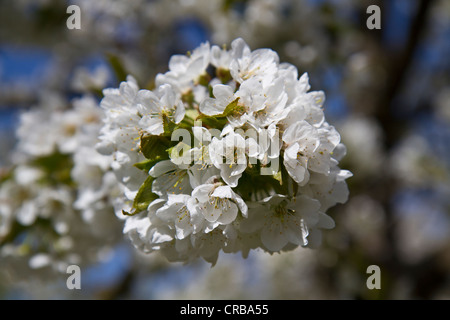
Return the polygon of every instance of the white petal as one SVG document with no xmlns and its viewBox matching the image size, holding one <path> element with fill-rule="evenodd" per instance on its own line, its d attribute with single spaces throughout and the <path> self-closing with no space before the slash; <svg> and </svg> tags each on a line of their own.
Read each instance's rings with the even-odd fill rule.
<svg viewBox="0 0 450 320">
<path fill-rule="evenodd" d="M 220 186 L 216 188 L 212 194 L 213 197 L 226 198 L 230 199 L 234 197 L 234 193 L 230 187 L 228 186 Z"/>
<path fill-rule="evenodd" d="M 157 96 L 151 91 L 145 89 L 141 89 L 137 94 L 136 99 L 138 105 L 138 107 L 143 114 L 150 112 L 159 112 L 160 110 L 160 102 Z M 140 105 L 142 106 L 140 108 L 139 105 Z"/>
<path fill-rule="evenodd" d="M 176 94 L 174 90 L 171 85 L 167 84 L 166 84 L 159 86 L 159 91 L 161 95 L 160 102 L 160 103 L 163 108 L 165 107 L 169 109 L 172 109 L 176 104 Z"/>
<path fill-rule="evenodd" d="M 215 98 L 226 103 L 227 103 L 231 102 L 234 96 L 234 92 L 232 87 L 228 85 L 218 84 L 213 87 L 213 94 Z"/>
<path fill-rule="evenodd" d="M 192 197 L 193 197 L 197 198 L 200 203 L 205 203 L 209 201 L 210 195 L 209 194 L 214 187 L 214 185 L 212 184 L 204 184 L 195 188 L 192 192 Z"/>
<path fill-rule="evenodd" d="M 231 44 L 231 49 L 233 58 L 240 58 L 244 55 L 246 55 L 250 53 L 250 49 L 243 39 L 242 38 L 238 38 L 234 40 L 233 40 Z"/>
<path fill-rule="evenodd" d="M 239 195 L 235 194 L 235 197 L 233 199 L 237 204 L 243 216 L 247 218 L 248 214 L 248 208 L 245 202 Z"/>
<path fill-rule="evenodd" d="M 231 175 L 231 172 L 234 170 L 233 167 L 243 166 L 241 165 L 232 165 L 232 168 L 229 168 L 229 165 L 224 165 L 222 166 L 221 167 L 221 176 L 224 181 L 231 187 L 236 187 L 238 184 L 238 182 L 239 178 L 243 175 L 241 174 L 243 173 L 239 173 L 235 175 Z M 242 172 L 244 170 L 240 171 Z"/>
<path fill-rule="evenodd" d="M 202 74 L 205 70 L 206 64 L 205 66 L 205 61 L 204 57 L 201 56 L 192 61 L 190 61 L 189 65 L 186 71 L 187 76 L 188 75 L 192 75 L 197 76 Z"/>
<path fill-rule="evenodd" d="M 176 170 L 178 167 L 173 163 L 169 160 L 164 160 L 157 163 L 150 169 L 149 174 L 153 177 L 158 177 L 167 172 L 174 170 Z"/>
<path fill-rule="evenodd" d="M 183 73 L 186 71 L 186 67 L 189 62 L 190 59 L 187 56 L 183 55 L 174 55 L 170 58 L 169 63 L 169 69 L 177 73 Z"/>
<path fill-rule="evenodd" d="M 288 236 L 283 226 L 279 220 L 275 218 L 272 224 L 262 229 L 261 234 L 261 240 L 265 247 L 269 250 L 274 252 L 279 251 L 288 243 Z"/>
<path fill-rule="evenodd" d="M 222 209 L 218 206 L 217 208 L 215 205 L 208 202 L 206 205 L 205 209 L 202 212 L 204 216 L 205 219 L 210 222 L 216 222 L 222 213 Z"/>
<path fill-rule="evenodd" d="M 154 135 L 159 135 L 163 133 L 164 133 L 164 129 L 163 122 L 162 118 L 158 117 L 153 117 L 145 116 L 139 121 L 139 125 L 148 133 Z"/>
<path fill-rule="evenodd" d="M 171 231 L 168 227 L 164 226 L 160 226 L 157 228 L 151 229 L 150 232 L 151 239 L 151 243 L 156 244 L 167 242 L 173 240 L 172 232 Z"/>
<path fill-rule="evenodd" d="M 179 101 L 176 107 L 174 115 L 174 121 L 176 124 L 180 123 L 183 119 L 185 115 L 185 111 L 184 104 L 183 105 L 182 101 Z"/>
<path fill-rule="evenodd" d="M 177 216 L 177 212 L 181 207 L 184 204 L 179 203 L 179 204 L 166 205 L 156 211 L 156 213 L 157 217 L 166 222 L 171 222 L 175 221 Z"/>
<path fill-rule="evenodd" d="M 238 210 L 237 206 L 233 202 L 229 202 L 229 207 L 226 207 L 222 209 L 222 213 L 221 214 L 217 220 L 220 224 L 225 225 L 229 224 L 235 220 L 237 216 Z"/>
<path fill-rule="evenodd" d="M 185 214 L 175 220 L 176 234 L 177 238 L 179 239 L 183 239 L 193 232 L 194 228 L 192 223 L 191 222 L 190 216 L 189 214 Z"/>
<path fill-rule="evenodd" d="M 335 227 L 335 223 L 333 219 L 329 216 L 324 213 L 320 212 L 319 213 L 319 220 L 316 226 L 317 228 L 328 229 L 332 229 Z"/>
<path fill-rule="evenodd" d="M 209 98 L 207 98 L 201 102 L 199 108 L 201 113 L 202 113 L 209 116 L 213 116 L 218 115 L 223 113 L 226 107 L 227 106 L 220 101 L 221 100 L 207 97 Z"/>
<path fill-rule="evenodd" d="M 284 163 L 287 170 L 289 174 L 294 180 L 296 182 L 300 184 L 302 184 L 306 183 L 308 178 L 309 178 L 309 174 L 307 170 L 298 162 L 295 162 L 292 166 L 291 162 L 287 162 L 285 161 Z"/>
<path fill-rule="evenodd" d="M 299 151 L 299 144 L 297 143 L 295 143 L 285 149 L 285 152 L 284 157 L 286 160 L 297 159 L 297 155 Z"/>
</svg>

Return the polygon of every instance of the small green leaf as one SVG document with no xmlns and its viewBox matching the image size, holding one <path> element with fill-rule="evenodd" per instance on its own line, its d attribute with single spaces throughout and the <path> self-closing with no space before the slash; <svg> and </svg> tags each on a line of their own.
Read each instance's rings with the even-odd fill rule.
<svg viewBox="0 0 450 320">
<path fill-rule="evenodd" d="M 223 129 L 223 128 L 227 123 L 228 121 L 226 117 L 220 116 L 212 116 L 200 115 L 196 120 L 202 121 L 202 125 L 203 125 L 207 128 L 215 128 L 219 130 Z"/>
<path fill-rule="evenodd" d="M 282 185 L 282 176 L 281 171 L 278 171 L 277 173 L 273 175 L 273 178 L 278 181 L 279 181 L 280 185 Z"/>
<path fill-rule="evenodd" d="M 133 216 L 137 214 L 138 213 L 139 213 L 138 211 L 130 212 L 128 212 L 124 210 L 122 210 L 122 214 L 128 216 Z"/>
<path fill-rule="evenodd" d="M 152 192 L 152 184 L 154 179 L 152 176 L 148 176 L 144 183 L 140 187 L 136 196 L 133 203 L 133 207 L 137 211 L 133 213 L 123 213 L 125 214 L 132 215 L 139 212 L 146 210 L 152 201 L 158 198 L 158 196 Z"/>
<path fill-rule="evenodd" d="M 116 77 L 119 82 L 125 81 L 127 77 L 127 73 L 124 66 L 122 62 L 118 56 L 111 53 L 107 54 L 107 59 L 109 63 L 114 71 Z"/>
<path fill-rule="evenodd" d="M 147 159 L 141 162 L 137 163 L 136 162 L 133 166 L 147 173 L 148 173 L 153 166 L 160 161 L 164 160 L 166 160 L 159 156 L 158 156 L 153 159 Z"/>
<path fill-rule="evenodd" d="M 237 111 L 239 111 L 240 107 L 238 106 L 238 102 L 239 98 L 236 98 L 236 99 L 229 104 L 228 104 L 223 113 L 222 116 L 227 116 Z"/>
<path fill-rule="evenodd" d="M 170 121 L 169 115 L 163 113 L 162 116 L 163 120 L 164 136 L 169 137 L 170 137 L 172 133 L 175 129 L 176 125 L 171 119 Z"/>
<path fill-rule="evenodd" d="M 167 137 L 163 136 L 151 135 L 142 135 L 141 138 L 140 147 L 141 151 L 146 158 L 153 161 L 159 158 L 161 160 L 168 159 L 168 155 L 166 149 L 170 147 L 170 141 Z"/>
</svg>

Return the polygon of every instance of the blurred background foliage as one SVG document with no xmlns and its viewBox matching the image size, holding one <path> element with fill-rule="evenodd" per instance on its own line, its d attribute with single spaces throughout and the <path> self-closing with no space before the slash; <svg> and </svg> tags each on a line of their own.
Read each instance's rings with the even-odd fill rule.
<svg viewBox="0 0 450 320">
<path fill-rule="evenodd" d="M 298 249 L 288 253 L 270 255 L 253 251 L 246 260 L 239 256 L 222 254 L 214 268 L 200 261 L 191 265 L 169 264 L 155 253 L 148 256 L 138 254 L 126 239 L 105 243 L 105 253 L 97 262 L 82 268 L 82 290 L 69 291 L 65 286 L 66 274 L 45 274 L 44 270 L 22 269 L 0 257 L 0 297 L 4 299 L 115 299 L 427 299 L 450 299 L 450 2 L 443 0 L 362 0 L 165 0 L 72 0 L 5 0 L 0 2 L 0 167 L 3 173 L 12 164 L 11 153 L 16 141 L 15 131 L 20 113 L 41 106 L 50 95 L 56 95 L 69 105 L 72 99 L 91 93 L 100 102 L 102 88 L 116 86 L 128 74 L 135 76 L 141 86 L 150 88 L 157 72 L 165 72 L 170 55 L 187 52 L 205 41 L 228 46 L 234 38 L 241 37 L 253 48 L 268 47 L 278 52 L 281 61 L 293 63 L 301 73 L 308 72 L 313 90 L 324 90 L 326 94 L 325 112 L 328 122 L 336 126 L 348 151 L 340 167 L 352 171 L 354 175 L 349 181 L 350 197 L 347 203 L 330 209 L 329 214 L 336 220 L 336 228 L 324 233 L 324 245 L 318 250 Z M 67 8 L 71 3 L 81 7 L 81 30 L 66 29 Z M 366 7 L 376 3 L 381 9 L 381 30 L 368 30 Z M 381 266 L 381 290 L 369 290 L 366 286 L 368 265 Z"/>
</svg>

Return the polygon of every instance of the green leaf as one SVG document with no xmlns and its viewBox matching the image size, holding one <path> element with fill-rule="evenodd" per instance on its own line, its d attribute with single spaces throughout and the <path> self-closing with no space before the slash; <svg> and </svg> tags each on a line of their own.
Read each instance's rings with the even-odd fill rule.
<svg viewBox="0 0 450 320">
<path fill-rule="evenodd" d="M 278 171 L 277 173 L 273 175 L 273 178 L 278 181 L 279 181 L 280 185 L 282 185 L 282 176 L 281 171 Z"/>
<path fill-rule="evenodd" d="M 207 116 L 203 114 L 200 115 L 197 119 L 203 121 L 201 122 L 207 126 L 215 128 L 220 130 L 220 129 L 224 127 L 228 121 L 226 117 L 232 114 L 241 113 L 242 113 L 242 107 L 238 105 L 239 98 L 236 98 L 236 99 L 226 106 L 226 107 L 223 113 L 215 116 Z"/>
<path fill-rule="evenodd" d="M 223 113 L 221 116 L 227 116 L 231 114 L 236 112 L 237 110 L 239 113 L 240 106 L 238 106 L 238 102 L 239 98 L 236 98 L 236 99 L 229 104 L 228 104 Z"/>
<path fill-rule="evenodd" d="M 223 128 L 228 122 L 227 118 L 222 116 L 208 116 L 201 114 L 196 120 L 202 121 L 202 125 L 203 125 L 207 128 L 214 128 L 219 130 L 223 129 Z"/>
<path fill-rule="evenodd" d="M 169 137 L 170 137 L 173 131 L 175 130 L 176 124 L 171 120 L 170 119 L 168 115 L 163 113 L 162 116 L 163 120 L 164 136 Z"/>
<path fill-rule="evenodd" d="M 168 159 L 168 155 L 166 151 L 170 146 L 171 141 L 166 136 L 148 135 L 141 135 L 140 147 L 141 151 L 146 158 L 153 161 L 159 158 L 159 162 L 161 160 Z"/>
<path fill-rule="evenodd" d="M 129 213 L 129 215 L 132 215 L 142 211 L 146 210 L 152 201 L 158 198 L 158 195 L 154 194 L 152 191 L 152 184 L 154 179 L 152 176 L 148 176 L 144 183 L 140 187 L 136 196 L 133 203 L 133 207 L 136 211 L 133 213 Z"/>
<path fill-rule="evenodd" d="M 130 212 L 128 212 L 124 210 L 122 210 L 122 214 L 128 216 L 133 216 L 137 214 L 138 213 L 139 213 L 138 211 Z"/>
<path fill-rule="evenodd" d="M 160 161 L 164 160 L 166 160 L 159 156 L 158 156 L 153 159 L 147 159 L 141 162 L 137 163 L 136 162 L 133 166 L 147 173 L 148 173 L 153 166 Z"/>
<path fill-rule="evenodd" d="M 129 73 L 127 73 L 123 64 L 121 60 L 118 56 L 111 53 L 110 53 L 108 54 L 107 55 L 107 59 L 111 66 L 114 71 L 116 77 L 119 82 L 126 81 L 127 75 Z"/>
</svg>

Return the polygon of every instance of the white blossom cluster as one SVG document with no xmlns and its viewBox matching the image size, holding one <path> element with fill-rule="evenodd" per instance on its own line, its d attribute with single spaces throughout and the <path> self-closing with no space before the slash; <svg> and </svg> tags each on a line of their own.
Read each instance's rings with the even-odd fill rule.
<svg viewBox="0 0 450 320">
<path fill-rule="evenodd" d="M 315 247 L 321 243 L 321 229 L 334 228 L 334 221 L 324 212 L 332 206 L 347 201 L 348 191 L 345 180 L 351 173 L 338 167 L 338 162 L 345 153 L 339 134 L 325 119 L 322 107 L 325 99 L 323 92 L 310 90 L 308 75 L 304 74 L 299 77 L 295 66 L 280 62 L 277 53 L 269 49 L 253 50 L 240 37 L 232 42 L 229 50 L 205 43 L 186 55 L 174 55 L 169 62 L 169 71 L 156 77 L 153 90 L 141 89 L 131 76 L 116 89 L 105 89 L 101 106 L 106 114 L 97 150 L 114 158 L 112 166 L 124 193 L 123 200 L 116 203 L 116 214 L 125 219 L 124 231 L 138 248 L 146 252 L 159 251 L 171 261 L 188 261 L 200 257 L 214 264 L 220 250 L 227 252 L 241 252 L 245 257 L 251 249 L 260 248 L 271 253 L 302 246 Z"/>
<path fill-rule="evenodd" d="M 15 166 L 0 177 L 0 265 L 9 269 L 11 273 L 17 273 L 22 277 L 27 275 L 27 268 L 66 273 L 66 266 L 74 263 L 78 264 L 97 261 L 103 250 L 119 239 L 117 220 L 112 212 L 112 199 L 118 196 L 117 182 L 113 173 L 109 171 L 111 159 L 96 152 L 95 147 L 101 126 L 102 112 L 94 98 L 87 96 L 74 100 L 70 108 L 67 102 L 54 94 L 47 94 L 40 104 L 21 114 L 17 131 L 17 146 L 14 156 Z"/>
</svg>

